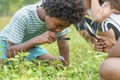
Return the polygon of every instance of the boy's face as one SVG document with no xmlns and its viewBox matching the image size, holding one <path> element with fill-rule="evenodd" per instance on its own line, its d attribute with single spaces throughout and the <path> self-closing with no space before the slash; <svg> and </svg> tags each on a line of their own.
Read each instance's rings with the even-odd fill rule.
<svg viewBox="0 0 120 80">
<path fill-rule="evenodd" d="M 45 19 L 46 26 L 48 30 L 56 33 L 61 31 L 71 25 L 70 24 L 70 23 L 67 22 L 58 18 L 54 17 L 52 17 L 46 16 Z"/>
</svg>

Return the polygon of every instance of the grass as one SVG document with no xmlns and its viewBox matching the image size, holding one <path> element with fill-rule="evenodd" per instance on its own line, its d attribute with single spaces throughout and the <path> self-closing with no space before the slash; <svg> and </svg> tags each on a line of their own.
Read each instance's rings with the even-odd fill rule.
<svg viewBox="0 0 120 80">
<path fill-rule="evenodd" d="M 11 18 L 10 16 L 5 16 L 7 17 L 0 17 L 0 30 L 9 23 L 9 22 Z"/>
<path fill-rule="evenodd" d="M 95 52 L 93 49 L 92 45 L 86 42 L 79 34 L 74 27 L 75 26 L 71 26 L 70 29 L 71 31 L 67 36 L 71 38 L 70 42 L 69 40 L 70 54 L 70 65 L 69 67 L 65 67 L 61 66 L 60 60 L 52 62 L 52 66 L 47 66 L 47 64 L 45 62 L 36 60 L 34 61 L 38 64 L 35 64 L 26 60 L 23 60 L 22 57 L 27 55 L 27 53 L 24 53 L 16 56 L 16 58 L 7 60 L 8 61 L 11 63 L 8 65 L 4 64 L 5 62 L 2 63 L 0 69 L 0 80 L 99 80 L 99 75 L 98 73 L 100 64 L 101 64 L 104 59 L 106 55 L 105 53 Z M 42 46 L 42 47 L 46 48 L 50 53 L 57 57 L 59 57 L 58 46 L 57 48 L 56 42 L 52 44 L 46 44 Z M 0 25 L 1 23 L 0 28 L 1 29 L 9 22 L 10 18 L 11 17 L 1 17 L 0 20 L 1 20 Z"/>
</svg>

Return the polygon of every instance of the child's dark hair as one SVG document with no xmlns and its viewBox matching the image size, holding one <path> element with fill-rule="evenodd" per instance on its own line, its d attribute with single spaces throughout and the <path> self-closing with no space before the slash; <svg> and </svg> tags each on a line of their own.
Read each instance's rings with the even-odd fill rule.
<svg viewBox="0 0 120 80">
<path fill-rule="evenodd" d="M 114 8 L 120 11 L 120 0 L 110 0 L 111 8 Z"/>
<path fill-rule="evenodd" d="M 43 8 L 46 9 L 47 9 L 47 15 L 49 15 L 51 17 L 57 17 L 70 23 L 77 23 L 81 21 L 83 16 L 84 16 L 85 9 L 84 0 L 45 0 L 42 4 Z"/>
<path fill-rule="evenodd" d="M 104 2 L 104 0 L 99 0 L 100 5 L 102 5 Z"/>
</svg>

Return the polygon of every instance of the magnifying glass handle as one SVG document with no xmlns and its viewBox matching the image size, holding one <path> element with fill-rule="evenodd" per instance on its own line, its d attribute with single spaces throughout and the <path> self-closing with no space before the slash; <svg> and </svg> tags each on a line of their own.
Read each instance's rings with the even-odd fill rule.
<svg viewBox="0 0 120 80">
<path fill-rule="evenodd" d="M 70 40 L 70 38 L 57 38 L 57 40 Z"/>
</svg>

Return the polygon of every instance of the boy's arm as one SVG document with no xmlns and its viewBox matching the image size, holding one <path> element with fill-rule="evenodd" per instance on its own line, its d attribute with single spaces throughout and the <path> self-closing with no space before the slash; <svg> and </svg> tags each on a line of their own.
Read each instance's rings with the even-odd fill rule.
<svg viewBox="0 0 120 80">
<path fill-rule="evenodd" d="M 6 54 L 7 58 L 16 57 L 14 56 L 18 54 L 18 52 L 24 52 L 32 48 L 35 44 L 33 39 L 32 39 L 30 40 L 29 40 L 25 42 L 20 44 L 16 44 L 9 42 L 7 42 L 8 47 L 7 48 L 7 53 Z"/>
<path fill-rule="evenodd" d="M 100 0 L 91 0 L 91 5 L 92 15 L 95 21 L 100 22 L 107 18 L 112 12 L 111 7 L 110 9 L 110 4 L 105 5 L 107 6 L 101 7 L 99 1 Z"/>
<path fill-rule="evenodd" d="M 44 32 L 44 33 L 33 38 L 23 43 L 19 44 L 14 44 L 10 42 L 8 42 L 7 54 L 6 54 L 8 58 L 13 57 L 19 52 L 23 52 L 27 51 L 33 47 L 33 46 L 41 44 L 49 43 L 49 44 L 55 41 L 56 40 L 55 33 L 48 31 Z"/>
<path fill-rule="evenodd" d="M 63 65 L 65 66 L 69 65 L 69 51 L 68 42 L 65 40 L 57 40 L 59 50 L 60 56 L 61 56 L 66 60 L 62 60 Z M 61 36 L 60 38 L 65 38 L 65 36 Z"/>
</svg>

